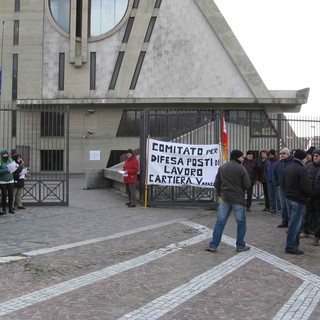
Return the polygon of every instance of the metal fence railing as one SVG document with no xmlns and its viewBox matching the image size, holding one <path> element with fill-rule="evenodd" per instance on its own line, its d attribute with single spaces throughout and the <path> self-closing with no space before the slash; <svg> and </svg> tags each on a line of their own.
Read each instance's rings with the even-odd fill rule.
<svg viewBox="0 0 320 320">
<path fill-rule="evenodd" d="M 221 140 L 221 120 L 224 116 L 228 137 L 228 154 L 234 149 L 239 149 L 243 151 L 253 150 L 257 159 L 260 150 L 265 150 L 275 149 L 277 153 L 282 148 L 286 146 L 291 150 L 295 148 L 308 149 L 312 144 L 319 147 L 319 138 L 320 118 L 313 117 L 289 116 L 278 114 L 267 114 L 263 111 L 241 110 L 217 110 L 201 108 L 202 109 L 145 109 L 142 115 L 140 144 L 141 178 L 141 196 L 143 195 L 145 176 L 145 167 L 146 142 L 148 136 L 156 140 L 167 141 L 189 144 L 219 144 Z M 187 187 L 157 186 L 148 186 L 148 205 L 182 205 L 211 206 L 216 200 L 214 189 L 206 188 Z M 254 189 L 254 199 L 261 199 L 263 195 L 261 186 L 257 185 Z"/>
<path fill-rule="evenodd" d="M 1 147 L 6 147 L 11 155 L 17 153 L 21 155 L 28 170 L 22 199 L 24 204 L 41 205 L 68 205 L 69 201 L 68 185 L 69 167 L 69 110 L 67 105 L 24 105 L 9 104 L 0 106 L 0 139 Z"/>
</svg>

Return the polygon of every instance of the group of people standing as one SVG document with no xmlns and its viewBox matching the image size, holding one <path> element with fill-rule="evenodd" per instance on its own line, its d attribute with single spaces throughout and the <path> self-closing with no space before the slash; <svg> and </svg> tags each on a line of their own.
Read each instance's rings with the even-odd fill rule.
<svg viewBox="0 0 320 320">
<path fill-rule="evenodd" d="M 10 214 L 14 214 L 16 209 L 25 209 L 22 203 L 21 199 L 23 194 L 24 182 L 24 173 L 22 172 L 24 168 L 24 163 L 22 158 L 20 154 L 16 154 L 11 158 L 7 149 L 3 147 L 0 151 L 0 182 L 1 198 L 2 210 L 0 211 L 0 215 L 4 215 L 7 214 L 7 207 Z"/>
<path fill-rule="evenodd" d="M 218 211 L 218 216 L 213 233 L 213 237 L 206 250 L 215 253 L 220 243 L 225 225 L 232 210 L 234 211 L 237 223 L 237 251 L 245 251 L 251 248 L 245 244 L 244 238 L 246 231 L 246 212 L 251 210 L 253 188 L 255 184 L 261 183 L 263 188 L 265 205 L 263 211 L 268 213 L 281 215 L 281 222 L 277 227 L 282 228 L 288 228 L 285 252 L 291 254 L 304 254 L 299 248 L 300 238 L 309 237 L 312 233 L 314 237 L 312 245 L 320 246 L 320 149 L 312 147 L 306 151 L 299 149 L 295 149 L 290 152 L 288 148 L 282 148 L 278 158 L 274 149 L 269 150 L 260 150 L 258 160 L 254 159 L 254 151 L 248 150 L 245 157 L 241 150 L 233 150 L 230 155 L 230 160 L 219 167 L 214 185 L 220 200 Z"/>
</svg>

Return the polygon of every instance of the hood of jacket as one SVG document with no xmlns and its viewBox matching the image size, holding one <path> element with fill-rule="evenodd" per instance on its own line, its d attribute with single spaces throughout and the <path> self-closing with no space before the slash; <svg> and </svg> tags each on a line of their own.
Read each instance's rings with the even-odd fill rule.
<svg viewBox="0 0 320 320">
<path fill-rule="evenodd" d="M 6 148 L 2 148 L 0 151 L 0 156 L 2 159 L 3 154 L 8 153 L 9 153 L 7 149 Z"/>
</svg>

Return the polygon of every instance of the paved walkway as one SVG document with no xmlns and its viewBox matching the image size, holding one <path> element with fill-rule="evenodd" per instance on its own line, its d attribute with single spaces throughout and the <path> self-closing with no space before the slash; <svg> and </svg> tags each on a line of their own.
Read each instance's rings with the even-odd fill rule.
<svg viewBox="0 0 320 320">
<path fill-rule="evenodd" d="M 285 230 L 275 227 L 281 221 L 279 216 L 262 213 L 262 206 L 254 204 L 252 212 L 248 213 L 248 230 L 246 239 L 252 250 L 241 253 L 235 252 L 235 220 L 230 216 L 221 245 L 215 255 L 204 250 L 210 238 L 216 217 L 216 211 L 190 208 L 126 208 L 126 196 L 114 190 L 84 190 L 84 180 L 72 178 L 70 207 L 29 207 L 14 214 L 0 217 L 0 319 L 54 319 L 205 319 L 320 319 L 320 248 L 312 246 L 312 239 L 302 239 L 301 248 L 306 252 L 302 257 L 284 254 Z"/>
</svg>

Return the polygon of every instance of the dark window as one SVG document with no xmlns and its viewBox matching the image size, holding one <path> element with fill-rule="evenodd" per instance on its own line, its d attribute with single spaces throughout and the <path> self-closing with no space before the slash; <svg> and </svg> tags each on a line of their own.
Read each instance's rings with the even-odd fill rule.
<svg viewBox="0 0 320 320">
<path fill-rule="evenodd" d="M 114 166 L 115 165 L 120 163 L 121 162 L 121 157 L 125 154 L 127 150 L 112 150 L 110 154 L 108 162 L 106 166 L 106 168 L 109 168 Z"/>
<path fill-rule="evenodd" d="M 115 67 L 111 80 L 109 87 L 109 90 L 114 90 L 116 83 L 120 70 L 122 62 L 124 56 L 124 52 L 119 52 Z"/>
<path fill-rule="evenodd" d="M 12 137 L 16 137 L 17 133 L 17 111 L 12 111 L 12 118 L 11 120 L 12 130 L 11 134 L 12 132 Z"/>
<path fill-rule="evenodd" d="M 122 117 L 118 128 L 117 135 L 119 137 L 139 137 L 140 135 L 140 123 L 141 111 L 139 110 L 124 110 L 122 114 Z"/>
<path fill-rule="evenodd" d="M 139 0 L 134 0 L 133 7 L 131 8 L 138 8 L 139 4 Z"/>
<path fill-rule="evenodd" d="M 59 66 L 58 83 L 58 89 L 59 91 L 63 91 L 64 89 L 64 82 L 65 64 L 65 54 L 63 53 L 59 53 Z"/>
<path fill-rule="evenodd" d="M 91 52 L 90 55 L 90 90 L 95 90 L 96 88 L 96 52 Z"/>
<path fill-rule="evenodd" d="M 41 112 L 41 137 L 63 137 L 64 135 L 64 113 L 62 112 Z"/>
<path fill-rule="evenodd" d="M 246 111 L 240 110 L 238 111 L 229 111 L 225 113 L 225 120 L 231 123 L 246 126 L 250 129 L 250 137 L 277 137 L 277 131 L 271 119 L 267 115 L 264 111 Z"/>
<path fill-rule="evenodd" d="M 17 98 L 18 94 L 18 54 L 13 54 L 13 59 L 12 76 L 12 99 L 14 102 Z"/>
<path fill-rule="evenodd" d="M 131 84 L 130 85 L 130 90 L 134 90 L 136 86 L 139 76 L 142 67 L 143 61 L 146 53 L 145 51 L 141 51 L 138 60 L 134 73 Z"/>
<path fill-rule="evenodd" d="M 63 161 L 64 151 L 62 150 L 41 150 L 40 157 L 42 158 L 40 159 L 41 163 L 40 168 L 41 166 L 41 171 L 63 171 Z"/>
<path fill-rule="evenodd" d="M 15 12 L 19 12 L 20 10 L 20 0 L 15 0 L 15 8 L 14 6 Z"/>
<path fill-rule="evenodd" d="M 151 17 L 146 34 L 144 40 L 144 42 L 149 42 L 151 37 L 152 32 L 155 24 L 156 18 L 157 17 Z"/>
<path fill-rule="evenodd" d="M 82 0 L 77 0 L 76 15 L 76 35 L 77 37 L 81 37 L 82 32 Z"/>
<path fill-rule="evenodd" d="M 276 137 L 277 135 L 276 129 L 269 117 L 262 111 L 249 111 L 250 113 L 249 117 L 250 121 L 249 125 L 250 127 L 250 132 L 251 136 L 261 137 L 265 137 L 272 136 Z"/>
<path fill-rule="evenodd" d="M 156 0 L 155 6 L 154 7 L 156 8 L 160 8 L 162 0 Z"/>
<path fill-rule="evenodd" d="M 13 39 L 13 45 L 19 45 L 19 20 L 15 20 L 14 23 Z"/>
<path fill-rule="evenodd" d="M 128 20 L 126 28 L 122 42 L 125 43 L 127 43 L 130 36 L 130 35 L 132 28 L 134 20 L 134 17 L 130 17 Z"/>
</svg>

